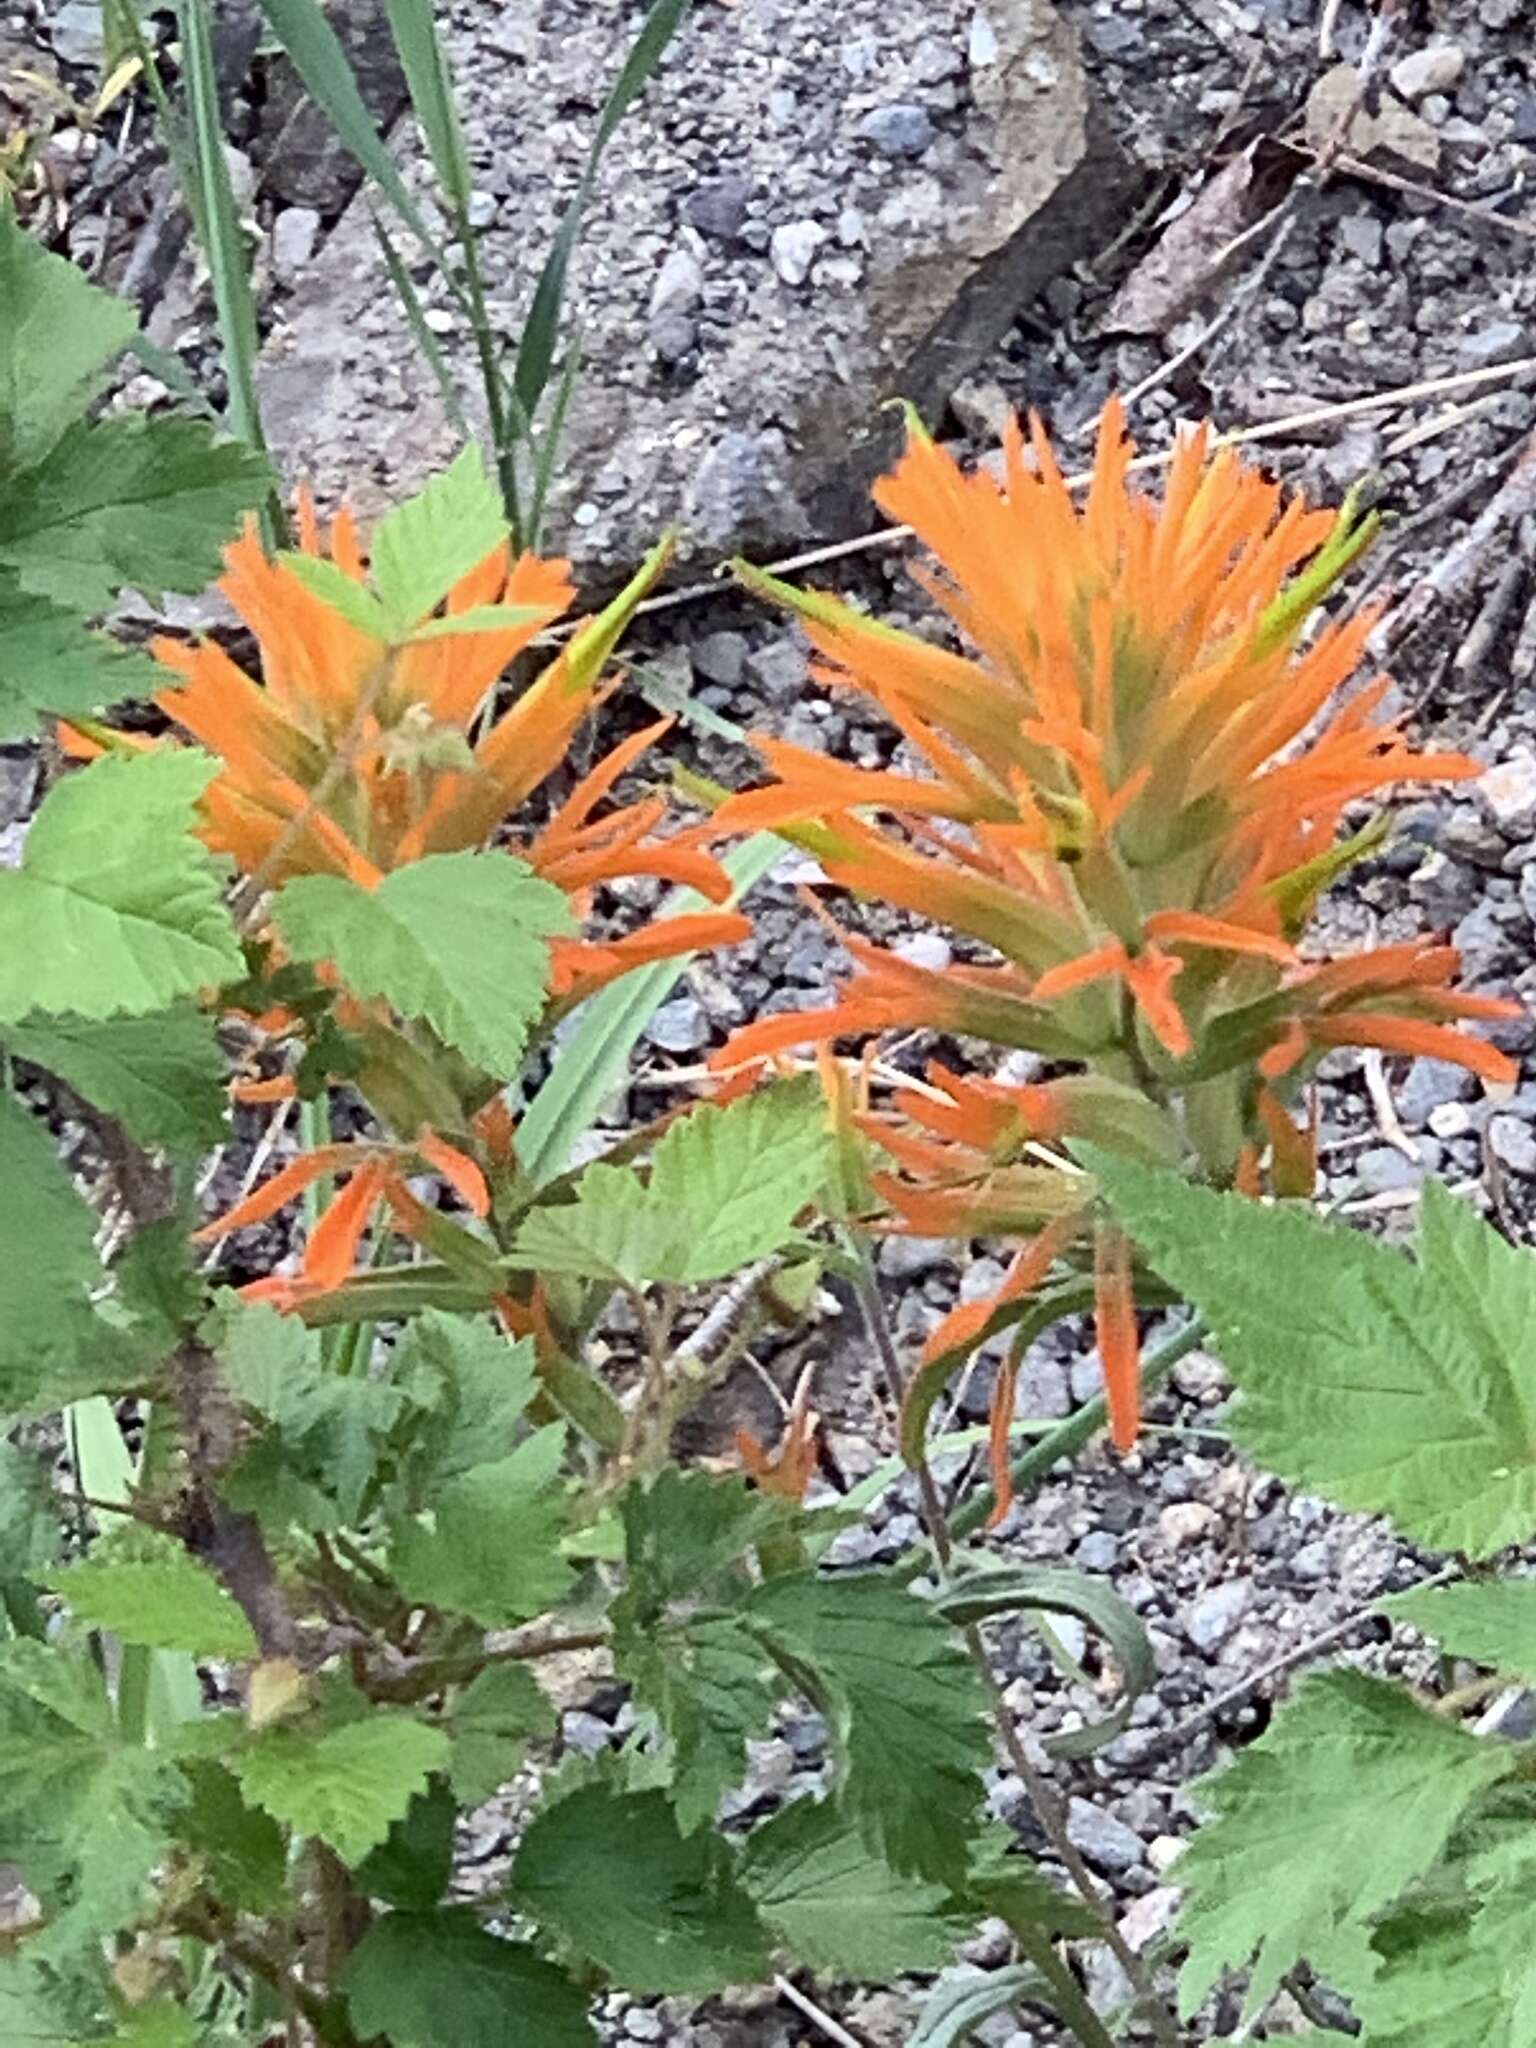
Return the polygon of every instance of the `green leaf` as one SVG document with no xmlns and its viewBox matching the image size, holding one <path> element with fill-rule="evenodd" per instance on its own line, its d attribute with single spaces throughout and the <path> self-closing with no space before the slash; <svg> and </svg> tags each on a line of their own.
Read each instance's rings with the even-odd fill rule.
<svg viewBox="0 0 1536 2048">
<path fill-rule="evenodd" d="M 216 769 L 211 759 L 195 750 L 176 748 L 133 756 L 106 756 L 52 789 L 28 833 L 19 870 L 0 872 L 0 1024 L 18 1023 L 40 1009 L 92 1019 L 163 1010 L 179 999 L 244 973 L 243 957 L 212 861 L 193 837 L 196 802 Z"/>
<path fill-rule="evenodd" d="M 464 216 L 470 200 L 472 179 L 452 81 L 436 30 L 432 0 L 385 0 L 393 38 L 404 71 L 414 111 L 427 144 L 440 185 L 452 211 Z"/>
<path fill-rule="evenodd" d="M 236 533 L 242 515 L 261 501 L 271 481 L 265 460 L 238 442 L 218 440 L 205 422 L 179 416 L 147 417 L 124 413 L 69 427 L 42 465 L 11 478 L 0 506 L 0 559 L 18 574 L 23 586 L 84 614 L 100 615 L 126 585 L 153 599 L 166 590 L 198 591 L 220 571 L 220 547 Z"/>
<path fill-rule="evenodd" d="M 961 1567 L 947 1583 L 935 1601 L 943 1615 L 962 1626 L 1016 1611 L 1067 1614 L 1082 1620 L 1104 1638 L 1122 1675 L 1122 1698 L 1115 1711 L 1086 1727 L 1048 1740 L 1045 1746 L 1052 1755 L 1082 1757 L 1116 1738 L 1129 1723 L 1133 1703 L 1156 1681 L 1156 1666 L 1150 1638 L 1135 1611 L 1098 1577 L 1069 1568 L 994 1563 L 983 1553 L 987 1561 Z"/>
<path fill-rule="evenodd" d="M 174 1763 L 121 1738 L 101 1678 L 91 1663 L 56 1646 L 20 1638 L 0 1645 L 0 1842 L 48 1913 L 48 1925 L 28 1939 L 29 1956 L 68 1971 L 94 1959 L 104 1936 L 135 1923 L 148 1901 L 151 1877 L 169 1849 L 169 1822 L 186 1800 L 187 1784 Z"/>
<path fill-rule="evenodd" d="M 619 1624 L 614 1646 L 616 1670 L 632 1684 L 637 1703 L 655 1712 L 673 1747 L 671 1799 L 679 1827 L 687 1834 L 713 1821 L 722 1795 L 744 1777 L 747 1740 L 766 1734 L 776 1705 L 786 1688 L 770 1656 L 742 1616 L 727 1614 L 658 1621 L 643 1630 Z"/>
<path fill-rule="evenodd" d="M 1439 1641 L 1449 1654 L 1536 1684 L 1536 1578 L 1502 1578 L 1420 1588 L 1382 1600 L 1381 1611 Z"/>
<path fill-rule="evenodd" d="M 22 229 L 9 205 L 0 208 L 0 355 L 0 473 L 13 472 L 42 460 L 69 424 L 81 416 L 104 386 L 106 365 L 130 342 L 139 325 L 132 306 L 93 286 L 75 265 L 49 251 Z"/>
<path fill-rule="evenodd" d="M 880 1981 L 912 1971 L 941 1969 L 949 1960 L 952 1947 L 972 1931 L 971 1917 L 956 1907 L 946 1889 L 901 1875 L 869 1849 L 862 1829 L 848 1820 L 833 1803 L 801 1798 L 751 1834 L 745 1849 L 741 1879 L 782 1948 L 797 1961 L 838 1980 Z"/>
<path fill-rule="evenodd" d="M 457 1800 L 468 1808 L 487 1801 L 517 1774 L 528 1739 L 552 1736 L 558 1723 L 555 1712 L 527 1665 L 515 1661 L 489 1665 L 456 1696 L 444 1720 L 453 1743 L 450 1782 Z"/>
<path fill-rule="evenodd" d="M 585 1995 L 558 1971 L 523 1946 L 499 1939 L 483 1929 L 470 1909 L 461 1907 L 432 1912 L 393 1912 L 374 1922 L 348 1961 L 342 1979 L 355 2033 L 361 2038 L 385 2037 L 399 2048 L 507 2048 L 514 2037 L 518 2048 L 594 2048 L 595 2036 L 587 2019 Z"/>
<path fill-rule="evenodd" d="M 407 1018 L 422 1018 L 451 1046 L 498 1079 L 513 1075 L 520 1064 L 529 1024 L 542 1010 L 550 976 L 547 939 L 573 928 L 565 896 L 508 853 L 461 853 L 428 856 L 388 875 L 372 893 L 334 876 L 302 877 L 286 885 L 275 900 L 275 921 L 296 959 L 333 962 L 350 991 L 366 999 L 383 998 Z"/>
<path fill-rule="evenodd" d="M 591 998 L 575 1015 L 551 1071 L 530 1102 L 518 1125 L 518 1161 L 534 1186 L 542 1186 L 567 1171 L 577 1139 L 594 1124 L 601 1105 L 623 1079 L 643 1028 L 694 956 L 687 954 L 632 971 Z M 733 907 L 785 854 L 777 835 L 764 833 L 733 849 L 722 863 L 734 884 L 728 907 Z M 713 908 L 697 892 L 673 891 L 657 914 L 660 920 Z"/>
<path fill-rule="evenodd" d="M 897 1870 L 961 1883 L 970 1843 L 977 1830 L 984 1772 L 992 1762 L 989 1701 L 980 1677 L 959 1635 L 926 1603 L 879 1573 L 845 1573 L 833 1576 L 784 1576 L 769 1580 L 753 1592 L 744 1610 L 783 1670 L 821 1704 L 845 1757 L 845 1803 Z"/>
<path fill-rule="evenodd" d="M 209 1571 L 187 1558 L 154 1562 L 98 1562 L 91 1558 L 44 1574 L 39 1581 L 66 1601 L 76 1619 L 88 1627 L 107 1630 L 124 1642 L 158 1649 L 181 1650 L 203 1657 L 242 1661 L 257 1655 L 256 1643 L 244 1614 Z"/>
<path fill-rule="evenodd" d="M 185 2011 L 169 2002 L 157 2000 L 153 2005 L 136 2009 L 113 2037 L 114 2048 L 202 2048 L 203 2036 L 198 2023 Z"/>
<path fill-rule="evenodd" d="M 497 1463 L 513 1454 L 522 1432 L 521 1419 L 538 1385 L 533 1341 L 512 1342 L 488 1318 L 457 1315 L 430 1308 L 411 1321 L 390 1357 L 392 1381 L 422 1412 L 411 1424 L 408 1455 L 409 1504 L 414 1510 L 429 1506 L 442 1486 L 477 1467 Z"/>
<path fill-rule="evenodd" d="M 1088 1938 L 1102 1932 L 1102 1921 L 1074 1894 L 1062 1890 L 1019 1851 L 1012 1829 L 1000 1824 L 983 1829 L 964 1880 L 964 1897 L 981 1913 L 995 1915 L 1014 1929 L 1038 1927 L 1051 1935 Z"/>
<path fill-rule="evenodd" d="M 391 637 L 400 638 L 433 612 L 455 585 L 507 539 L 508 530 L 498 492 L 488 476 L 478 447 L 471 444 L 418 494 L 390 511 L 373 530 L 370 566 L 372 581 L 389 621 Z"/>
<path fill-rule="evenodd" d="M 324 112 L 336 137 L 446 271 L 435 239 L 367 109 L 343 47 L 318 0 L 258 0 L 262 10 L 312 99 Z"/>
<path fill-rule="evenodd" d="M 786 1504 L 749 1488 L 741 1477 L 718 1477 L 669 1465 L 653 1476 L 632 1482 L 621 1498 L 630 1591 L 643 1626 L 671 1600 L 699 1601 L 747 1555 L 760 1538 L 783 1529 L 787 1518 Z"/>
<path fill-rule="evenodd" d="M 572 1793 L 535 1817 L 519 1848 L 510 1883 L 515 1904 L 594 1961 L 621 1987 L 639 1993 L 706 1995 L 733 1984 L 759 1981 L 768 1968 L 768 1940 L 748 1897 L 740 1888 L 726 1843 L 706 1830 L 684 1837 L 662 1792 L 618 1794 L 596 1784 Z"/>
<path fill-rule="evenodd" d="M 534 1209 L 520 1229 L 512 1254 L 543 1272 L 616 1280 L 632 1286 L 655 1280 L 686 1286 L 714 1281 L 784 1246 L 795 1217 L 815 1195 L 828 1169 L 830 1142 L 818 1083 L 810 1077 L 767 1089 L 722 1108 L 701 1104 L 672 1126 L 656 1146 L 649 1183 L 642 1185 L 632 1170 L 596 1163 L 582 1175 L 575 1203 Z"/>
<path fill-rule="evenodd" d="M 1014 1964 L 998 1970 L 959 1969 L 941 1976 L 928 1995 L 916 2026 L 908 2040 L 907 2048 L 951 2048 L 976 2038 L 972 2029 L 1021 2000 L 1050 2005 L 1050 1993 L 1039 1973 L 1027 1965 Z"/>
<path fill-rule="evenodd" d="M 89 714 L 128 698 L 149 695 L 165 678 L 141 653 L 86 627 L 78 613 L 21 589 L 8 577 L 0 579 L 0 743 L 33 738 L 44 715 Z"/>
<path fill-rule="evenodd" d="M 537 1616 L 565 1596 L 575 1577 L 557 1548 L 565 1527 L 565 1498 L 560 1473 L 566 1434 L 563 1424 L 540 1429 L 507 1458 L 470 1469 L 443 1487 L 430 1510 L 397 1527 L 391 1553 L 392 1572 L 405 1596 L 472 1618 L 488 1628 L 508 1627 Z"/>
<path fill-rule="evenodd" d="M 184 1761 L 181 1767 L 192 1788 L 192 1800 L 180 1824 L 187 1843 L 205 1864 L 213 1891 L 226 1904 L 251 1914 L 266 1915 L 282 1912 L 287 1872 L 287 1845 L 282 1831 L 271 1816 L 246 1803 L 233 1773 L 212 1758 Z"/>
<path fill-rule="evenodd" d="M 367 587 L 329 558 L 306 555 L 297 551 L 284 551 L 280 557 L 282 564 L 301 583 L 331 609 L 362 633 L 384 646 L 390 639 L 390 622 L 383 606 Z"/>
<path fill-rule="evenodd" d="M 109 1385 L 122 1360 L 111 1355 L 106 1327 L 90 1306 L 90 1292 L 101 1285 L 102 1270 L 95 1246 L 96 1217 L 58 1160 L 47 1129 L 10 1096 L 0 1095 L 0 1326 L 0 1415 L 42 1412 Z"/>
<path fill-rule="evenodd" d="M 1410 1538 L 1431 1548 L 1485 1555 L 1526 1539 L 1536 1521 L 1536 1386 L 1528 1367 L 1528 1333 L 1536 1316 L 1536 1258 L 1509 1245 L 1434 1180 L 1424 1186 L 1417 1262 L 1368 1236 L 1299 1212 L 1194 1188 L 1180 1179 L 1094 1153 L 1091 1164 L 1132 1235 L 1158 1271 L 1207 1317 L 1241 1397 L 1231 1416 L 1234 1435 L 1258 1462 L 1287 1481 L 1352 1509 L 1386 1514 Z"/>
<path fill-rule="evenodd" d="M 1311 1957 L 1348 1927 L 1363 1927 L 1436 1860 L 1468 1806 L 1518 1766 L 1514 1750 L 1483 1741 L 1426 1710 L 1392 1684 L 1346 1670 L 1306 1677 L 1260 1739 L 1201 1787 L 1217 1817 L 1198 1831 L 1178 1867 L 1187 1902 L 1179 1925 L 1190 1951 L 1180 1982 L 1183 2010 L 1193 2014 L 1225 1970 L 1254 1962 L 1245 2011 L 1256 2014 L 1297 1959 Z"/>
<path fill-rule="evenodd" d="M 356 1864 L 381 1842 L 434 1772 L 446 1767 L 451 1747 L 446 1732 L 402 1713 L 374 1711 L 370 1719 L 348 1722 L 320 1733 L 290 1726 L 269 1728 L 228 1761 L 249 1800 L 296 1833 L 325 1840 L 349 1864 Z"/>
<path fill-rule="evenodd" d="M 368 1897 L 399 1907 L 434 1909 L 447 1891 L 452 1873 L 457 1805 L 445 1779 L 434 1778 L 423 1793 L 416 1794 L 405 1814 L 393 1823 L 385 1840 L 364 1859 L 355 1872 L 358 1889 Z"/>
<path fill-rule="evenodd" d="M 1351 2000 L 1365 2028 L 1360 2048 L 1528 2048 L 1536 2033 L 1536 1919 L 1531 1910 L 1529 1860 L 1507 1872 L 1479 1910 L 1470 1899 L 1406 1910 L 1382 1925 L 1374 1941 L 1383 1963 L 1366 1981 L 1349 1986 Z"/>
<path fill-rule="evenodd" d="M 27 1020 L 3 1031 L 5 1048 L 15 1056 L 48 1070 L 88 1103 L 121 1122 L 130 1137 L 143 1146 L 192 1153 L 214 1147 L 229 1136 L 225 1059 L 218 1045 L 212 1018 L 187 1003 L 147 1016 L 92 1020 L 66 1016 Z"/>
<path fill-rule="evenodd" d="M 61 1540 L 60 1517 L 47 1465 L 36 1455 L 0 1437 L 0 1580 L 31 1579 L 57 1555 Z M 4 1108 L 0 1106 L 0 1160 L 4 1159 Z M 4 1197 L 0 1194 L 0 1233 L 4 1230 Z M 0 1279 L 0 1298 L 6 1291 Z"/>
<path fill-rule="evenodd" d="M 238 1399 L 270 1425 L 225 1477 L 230 1505 L 245 1506 L 276 1527 L 287 1516 L 312 1529 L 358 1519 L 391 1434 L 407 1402 L 403 1392 L 386 1381 L 328 1371 L 318 1338 L 295 1320 L 269 1308 L 225 1297 L 205 1326 L 205 1335 L 222 1358 L 226 1380 Z M 335 1514 L 326 1513 L 321 1501 L 334 1502 Z"/>
</svg>

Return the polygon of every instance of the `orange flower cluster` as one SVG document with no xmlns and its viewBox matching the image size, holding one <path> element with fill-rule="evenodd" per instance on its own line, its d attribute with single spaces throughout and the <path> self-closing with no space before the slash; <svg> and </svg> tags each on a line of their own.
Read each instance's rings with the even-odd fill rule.
<svg viewBox="0 0 1536 2048">
<path fill-rule="evenodd" d="M 723 1053 L 726 1065 L 837 1037 L 920 1028 L 1032 1052 L 1066 1073 L 1018 1088 L 936 1069 L 874 1127 L 898 1168 L 880 1187 L 901 1226 L 924 1233 L 1047 1237 L 1053 1256 L 1073 1237 L 1088 1245 L 1098 1282 L 1098 1326 L 1116 1444 L 1136 1437 L 1138 1365 L 1131 1256 L 1082 1175 L 1051 1149 L 1074 1136 L 1190 1167 L 1213 1182 L 1257 1187 L 1261 1145 L 1270 1145 L 1272 1185 L 1311 1184 L 1310 1146 L 1283 1108 L 1323 1054 L 1345 1044 L 1436 1056 L 1498 1081 L 1514 1071 L 1503 1053 L 1455 1028 L 1462 1020 L 1517 1015 L 1515 1005 L 1457 990 L 1455 949 L 1425 940 L 1314 964 L 1298 948 L 1320 891 L 1375 835 L 1338 842 L 1347 808 L 1398 781 L 1471 777 L 1478 765 L 1459 754 L 1416 754 L 1381 712 L 1385 678 L 1339 696 L 1361 662 L 1373 615 L 1360 612 L 1305 636 L 1309 616 L 1370 535 L 1349 511 L 1310 510 L 1198 430 L 1179 443 L 1160 503 L 1133 488 L 1121 409 L 1104 414 L 1092 484 L 1079 511 L 1038 424 L 1008 434 L 1001 477 L 965 473 L 919 430 L 875 497 L 887 516 L 910 525 L 942 564 L 916 573 L 974 651 L 951 652 L 836 602 L 747 574 L 800 612 L 832 682 L 872 697 L 903 734 L 913 766 L 873 773 L 767 738 L 757 743 L 776 780 L 721 807 L 719 829 L 815 827 L 815 851 L 832 883 L 940 921 L 962 937 L 965 961 L 939 973 L 850 938 L 855 971 L 833 1007 L 749 1024 Z"/>
</svg>

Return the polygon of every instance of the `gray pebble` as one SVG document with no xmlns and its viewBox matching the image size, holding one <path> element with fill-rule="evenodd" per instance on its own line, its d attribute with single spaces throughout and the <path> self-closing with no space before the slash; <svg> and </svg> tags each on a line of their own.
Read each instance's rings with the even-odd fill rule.
<svg viewBox="0 0 1536 2048">
<path fill-rule="evenodd" d="M 100 68 L 103 58 L 102 13 L 98 0 L 68 0 L 68 4 L 57 7 L 48 19 L 48 35 L 55 53 L 61 62 L 86 68 Z"/>
<path fill-rule="evenodd" d="M 309 263 L 315 248 L 321 225 L 321 216 L 317 210 L 309 207 L 288 207 L 279 212 L 273 222 L 271 248 L 273 273 L 281 284 L 291 284 Z"/>
<path fill-rule="evenodd" d="M 596 1715 L 583 1711 L 568 1711 L 562 1717 L 562 1740 L 566 1749 L 588 1758 L 597 1757 L 610 1746 L 615 1732 L 611 1725 Z"/>
<path fill-rule="evenodd" d="M 1476 363 L 1492 363 L 1523 352 L 1526 345 L 1526 329 L 1520 322 L 1500 319 L 1475 330 L 1461 339 L 1457 350 L 1463 359 Z"/>
<path fill-rule="evenodd" d="M 1488 1142 L 1494 1157 L 1508 1170 L 1524 1178 L 1536 1178 L 1536 1132 L 1523 1116 L 1500 1113 L 1491 1119 L 1488 1126 Z"/>
<path fill-rule="evenodd" d="M 746 223 L 753 187 L 750 178 L 736 174 L 725 174 L 699 185 L 682 203 L 683 219 L 700 234 L 722 241 L 736 241 Z"/>
<path fill-rule="evenodd" d="M 1114 1536 L 1104 1531 L 1091 1531 L 1079 1541 L 1073 1554 L 1074 1562 L 1085 1571 L 1109 1572 L 1120 1558 L 1121 1546 Z"/>
<path fill-rule="evenodd" d="M 1402 1082 L 1394 1091 L 1395 1106 L 1404 1122 L 1415 1127 L 1425 1124 L 1433 1111 L 1447 1103 L 1461 1101 L 1471 1094 L 1474 1083 L 1465 1070 L 1448 1062 L 1421 1056 L 1413 1060 Z"/>
<path fill-rule="evenodd" d="M 871 143 L 883 153 L 894 158 L 914 158 L 924 154 L 935 136 L 932 120 L 926 108 L 914 103 L 896 103 L 873 109 L 858 122 L 858 132 L 861 138 Z"/>
<path fill-rule="evenodd" d="M 886 1238 L 880 1247 L 879 1264 L 881 1272 L 889 1278 L 901 1280 L 919 1278 L 948 1266 L 952 1262 L 954 1248 L 950 1240 L 895 1235 Z"/>
<path fill-rule="evenodd" d="M 805 691 L 808 679 L 808 663 L 803 645 L 795 638 L 784 638 L 752 650 L 747 654 L 745 663 L 747 687 L 770 702 L 781 704 L 789 703 Z"/>
<path fill-rule="evenodd" d="M 664 2037 L 664 2026 L 661 2017 L 649 2008 L 631 2007 L 625 2012 L 623 2025 L 625 2035 L 631 2039 L 648 2042 L 661 2041 Z"/>
<path fill-rule="evenodd" d="M 710 1023 L 703 1005 L 696 997 L 687 994 L 660 1005 L 646 1025 L 644 1035 L 648 1042 L 661 1051 L 676 1054 L 684 1054 L 700 1050 L 708 1043 L 711 1035 Z"/>
<path fill-rule="evenodd" d="M 1106 1871 L 1122 1874 L 1142 1863 L 1145 1857 L 1144 1843 L 1134 1830 L 1085 1799 L 1076 1796 L 1070 1800 L 1067 1815 L 1067 1829 L 1071 1840 L 1089 1862 Z"/>
<path fill-rule="evenodd" d="M 1212 1588 L 1193 1601 L 1183 1617 L 1184 1630 L 1191 1643 L 1202 1652 L 1209 1653 L 1217 1649 L 1236 1631 L 1252 1604 L 1254 1589 L 1251 1579 L 1231 1579 Z"/>
<path fill-rule="evenodd" d="M 704 636 L 693 645 L 691 656 L 694 672 L 708 681 L 733 689 L 741 683 L 745 668 L 748 642 L 743 634 L 730 631 L 718 631 Z"/>
</svg>

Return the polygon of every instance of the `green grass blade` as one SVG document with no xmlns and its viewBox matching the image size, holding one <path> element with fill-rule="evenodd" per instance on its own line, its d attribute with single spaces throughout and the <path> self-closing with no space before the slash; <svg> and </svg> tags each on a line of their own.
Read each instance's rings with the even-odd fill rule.
<svg viewBox="0 0 1536 2048">
<path fill-rule="evenodd" d="M 449 369 L 438 339 L 427 324 L 419 295 L 396 246 L 378 215 L 370 211 L 370 219 L 391 280 L 416 343 L 437 381 L 447 416 L 459 436 L 466 442 L 472 438 L 458 386 Z"/>
<path fill-rule="evenodd" d="M 436 29 L 433 0 L 386 0 L 386 12 L 416 117 L 423 133 L 441 189 L 456 219 L 467 214 L 472 180 L 452 79 Z"/>
<path fill-rule="evenodd" d="M 226 157 L 212 50 L 209 0 L 183 0 L 179 12 L 197 199 L 192 207 L 214 293 L 227 386 L 226 412 L 231 431 L 256 449 L 266 449 L 254 380 L 259 335 L 248 258 Z M 280 515 L 274 498 L 267 515 L 273 542 L 282 540 Z"/>
<path fill-rule="evenodd" d="M 542 1186 L 568 1168 L 576 1140 L 590 1127 L 604 1099 L 621 1081 L 644 1026 L 693 957 L 682 955 L 630 973 L 588 1001 L 580 1022 L 562 1048 L 553 1070 L 518 1123 L 518 1160 L 535 1184 Z M 732 903 L 739 901 L 786 852 L 783 841 L 773 834 L 759 834 L 734 851 L 723 863 L 734 885 Z M 660 913 L 662 917 L 692 913 L 712 907 L 691 890 L 675 892 Z"/>
<path fill-rule="evenodd" d="M 551 414 L 539 446 L 527 517 L 525 545 L 536 554 L 541 546 L 548 495 L 564 436 L 565 426 L 582 360 L 581 334 L 578 329 L 570 336 Z"/>
<path fill-rule="evenodd" d="M 520 344 L 513 381 L 519 404 L 530 419 L 535 415 L 549 381 L 557 351 L 569 267 L 604 150 L 626 112 L 652 76 L 687 11 L 689 0 L 655 0 L 606 101 L 578 188 L 564 214 L 534 294 Z"/>
<path fill-rule="evenodd" d="M 259 0 L 260 7 L 311 98 L 325 113 L 338 139 L 447 274 L 442 250 L 400 174 L 364 102 L 346 54 L 318 0 Z"/>
</svg>

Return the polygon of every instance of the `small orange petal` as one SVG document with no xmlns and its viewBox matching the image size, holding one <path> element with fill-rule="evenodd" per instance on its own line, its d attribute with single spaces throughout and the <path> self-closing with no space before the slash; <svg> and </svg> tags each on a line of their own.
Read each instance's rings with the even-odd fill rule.
<svg viewBox="0 0 1536 2048">
<path fill-rule="evenodd" d="M 346 1186 L 333 1200 L 311 1230 L 304 1257 L 303 1276 L 320 1293 L 332 1292 L 353 1273 L 360 1241 L 390 1174 L 386 1163 L 373 1156 L 354 1173 Z"/>
<path fill-rule="evenodd" d="M 1122 1232 L 1110 1225 L 1101 1225 L 1095 1240 L 1095 1325 L 1109 1413 L 1112 1442 L 1117 1450 L 1127 1453 L 1136 1443 L 1140 1418 L 1140 1342 L 1136 1319 L 1130 1245 Z"/>
<path fill-rule="evenodd" d="M 344 1143 L 319 1147 L 297 1158 L 224 1215 L 210 1222 L 194 1233 L 194 1241 L 205 1242 L 268 1219 L 318 1179 L 326 1175 L 343 1172 L 360 1164 L 358 1148 Z"/>
<path fill-rule="evenodd" d="M 490 1199 L 484 1176 L 476 1162 L 465 1153 L 424 1127 L 416 1139 L 415 1150 L 454 1190 L 476 1217 L 483 1218 L 489 1213 Z"/>
</svg>

